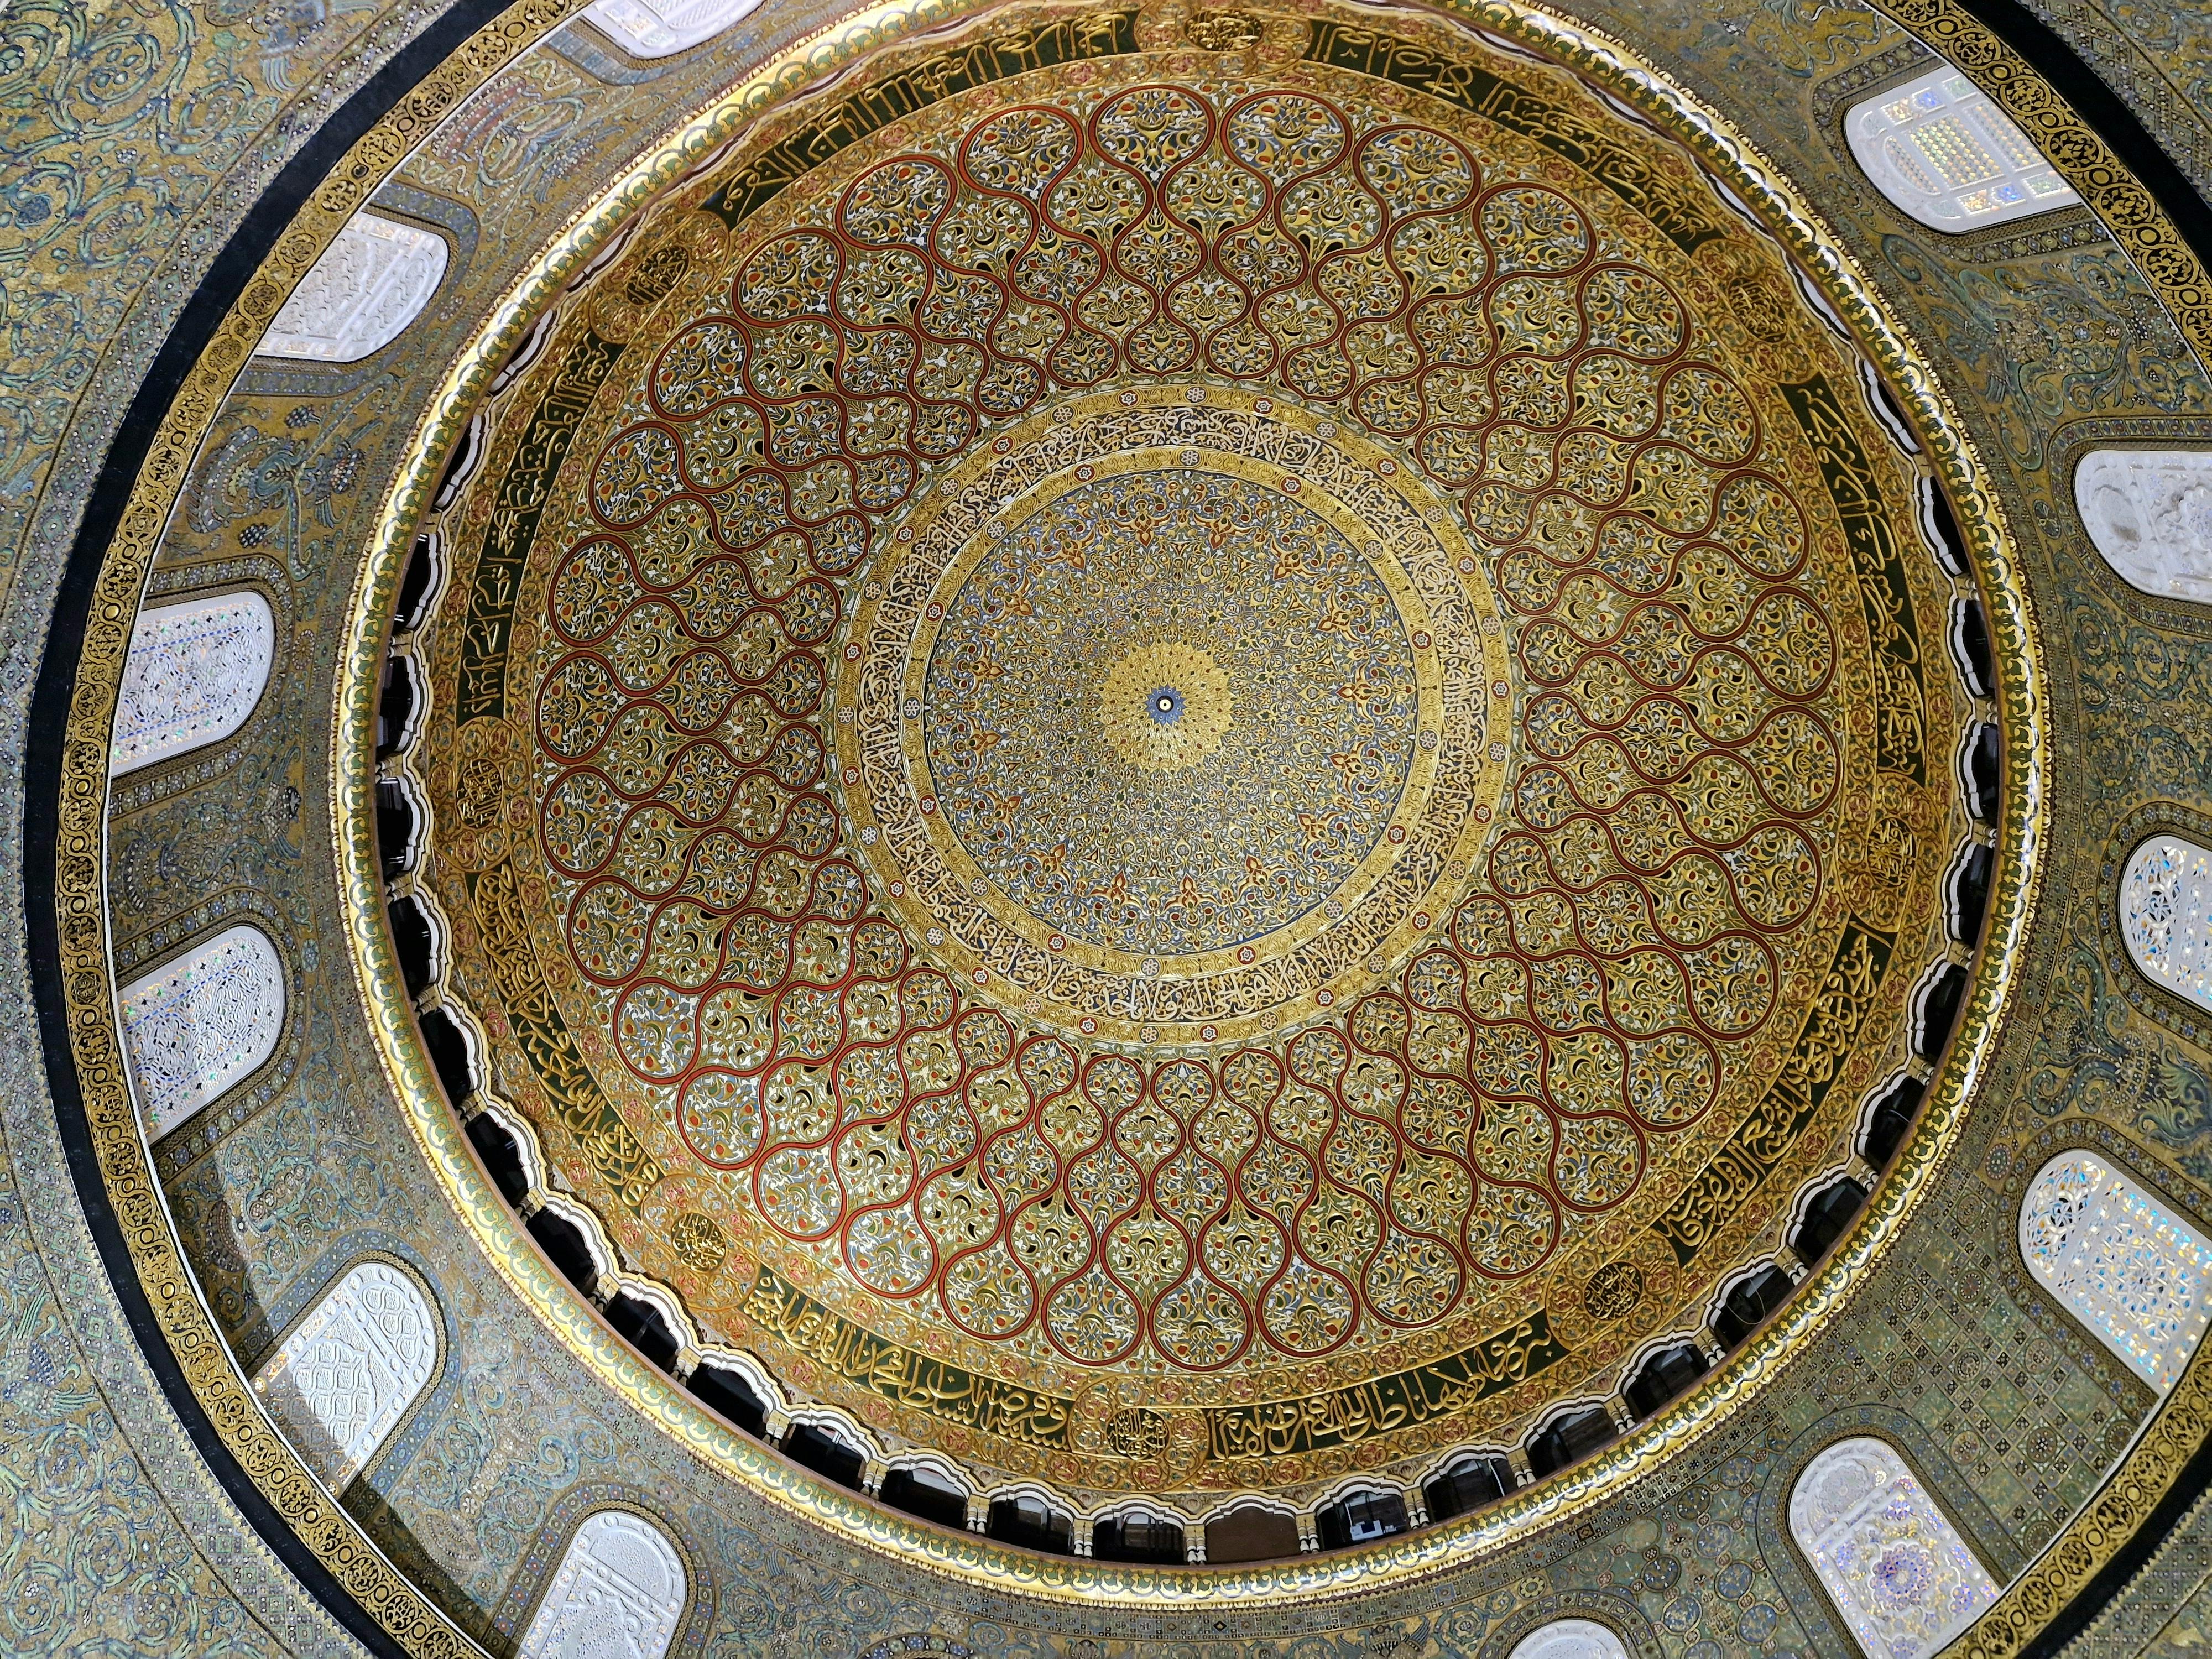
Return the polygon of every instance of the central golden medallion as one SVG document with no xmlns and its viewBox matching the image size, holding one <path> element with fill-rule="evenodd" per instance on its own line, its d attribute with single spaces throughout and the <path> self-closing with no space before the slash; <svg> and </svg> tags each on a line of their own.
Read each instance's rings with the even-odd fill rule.
<svg viewBox="0 0 2212 1659">
<path fill-rule="evenodd" d="M 1102 734 L 1125 763 L 1145 772 L 1181 772 L 1212 756 L 1235 722 L 1233 695 L 1230 681 L 1212 653 L 1201 647 L 1173 640 L 1150 641 L 1127 651 L 1104 675 L 1099 688 L 1097 718 Z"/>
<path fill-rule="evenodd" d="M 842 646 L 838 727 L 848 816 L 885 893 L 933 952 L 965 983 L 1086 1036 L 1200 1044 L 1235 1040 L 1322 1012 L 1392 969 L 1454 905 L 1493 814 L 1504 768 L 1507 665 L 1494 608 L 1473 550 L 1423 484 L 1389 453 L 1285 400 L 1196 385 L 1091 393 L 1031 419 L 960 464 L 887 534 Z"/>
</svg>

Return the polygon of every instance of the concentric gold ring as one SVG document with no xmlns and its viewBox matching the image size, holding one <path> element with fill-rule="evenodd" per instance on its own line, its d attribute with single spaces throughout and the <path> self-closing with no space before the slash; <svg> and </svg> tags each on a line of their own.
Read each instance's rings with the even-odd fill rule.
<svg viewBox="0 0 2212 1659">
<path fill-rule="evenodd" d="M 1195 1045 L 1233 1042 L 1321 1017 L 1392 973 L 1455 902 L 1493 826 L 1508 763 L 1510 661 L 1484 567 L 1451 514 L 1384 448 L 1279 397 L 1195 383 L 1091 392 L 1033 416 L 955 465 L 884 536 L 854 612 L 831 654 L 840 671 L 836 736 L 844 815 L 890 905 L 960 982 L 1088 1039 Z M 1022 903 L 964 842 L 947 805 L 928 737 L 932 665 L 959 594 L 1009 534 L 1063 498 L 1104 482 L 1194 467 L 1290 498 L 1359 552 L 1393 611 L 1412 665 L 1410 744 L 1403 787 L 1334 884 L 1267 932 L 1183 952 L 1103 942 Z M 1235 719 L 1226 698 L 1200 680 L 1179 712 L 1200 726 Z M 1139 651 L 1130 658 L 1135 698 L 1176 688 L 1157 681 L 1172 659 Z"/>
</svg>

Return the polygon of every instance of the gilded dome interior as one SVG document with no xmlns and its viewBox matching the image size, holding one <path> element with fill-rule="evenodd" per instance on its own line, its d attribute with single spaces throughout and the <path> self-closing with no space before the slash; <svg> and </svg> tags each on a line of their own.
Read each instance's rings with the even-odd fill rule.
<svg viewBox="0 0 2212 1659">
<path fill-rule="evenodd" d="M 620 1255 L 702 1325 L 872 1435 L 1089 1496 L 1165 1498 L 1179 1514 L 1496 1444 L 1547 1405 L 1619 1395 L 1654 1337 L 1698 1355 L 1719 1275 L 1778 1235 L 1802 1187 L 1842 1174 L 1861 1101 L 1902 1071 L 1913 981 L 1946 950 L 1936 884 L 1969 822 L 1944 767 L 1971 699 L 1943 646 L 1950 590 L 1912 515 L 1921 471 L 1866 408 L 1855 353 L 1795 289 L 1779 246 L 1710 199 L 1692 159 L 1552 70 L 1415 24 L 1388 35 L 1320 12 L 1249 18 L 1254 41 L 1193 50 L 1190 18 L 1132 13 L 1083 54 L 946 97 L 851 143 L 744 215 L 750 144 L 682 185 L 560 308 L 485 422 L 481 462 L 436 519 L 441 570 L 414 647 L 430 830 L 419 884 L 450 937 L 441 993 L 484 1024 L 487 1078 Z M 1417 85 L 1408 64 L 1511 90 L 1511 118 L 1486 120 Z M 1538 112 L 1598 138 L 1565 156 Z"/>
<path fill-rule="evenodd" d="M 1480 1659 L 1911 1659 L 2183 1650 L 2210 1628 L 2212 819 L 2201 737 L 2212 473 L 2212 107 L 2193 90 L 2212 21 L 1996 9 L 1152 0 L 593 0 L 234 10 L 21 0 L 0 18 L 0 295 L 15 467 L 0 496 L 23 934 L 0 1193 L 0 1443 L 21 1476 L 0 1650 L 558 1656 L 1480 1655 Z"/>
</svg>

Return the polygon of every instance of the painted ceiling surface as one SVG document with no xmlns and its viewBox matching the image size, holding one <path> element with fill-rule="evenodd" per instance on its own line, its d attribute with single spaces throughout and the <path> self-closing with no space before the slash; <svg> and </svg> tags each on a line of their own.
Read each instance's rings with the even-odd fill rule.
<svg viewBox="0 0 2212 1659">
<path fill-rule="evenodd" d="M 1944 946 L 1937 879 L 1965 830 L 1950 765 L 1966 702 L 1943 646 L 1950 594 L 1915 521 L 1918 475 L 1867 402 L 1856 354 L 1799 294 L 1782 253 L 1669 143 L 1548 65 L 1439 24 L 1301 12 L 1000 14 L 989 42 L 878 63 L 873 83 L 795 114 L 681 190 L 562 309 L 495 412 L 489 460 L 437 526 L 449 568 L 430 639 L 431 885 L 453 935 L 447 981 L 491 1036 L 495 1082 L 632 1265 L 669 1285 L 702 1328 L 886 1437 L 1094 1493 L 1288 1487 L 1485 1439 L 1551 1401 L 1609 1394 L 1639 1343 L 1704 1325 L 1719 1275 L 1776 1230 L 1875 1086 L 1903 1065 L 1911 990 Z"/>
<path fill-rule="evenodd" d="M 513 1654 L 587 1516 L 651 1517 L 689 1583 L 670 1653 L 1509 1656 L 1557 1621 L 1598 1620 L 1640 1656 L 1848 1659 L 1861 1650 L 1788 1528 L 1803 1472 L 1845 1439 L 1879 1436 L 1910 1465 L 2002 1594 L 1954 1651 L 2011 1656 L 2092 1601 L 2098 1571 L 2130 1583 L 2073 1650 L 2163 1652 L 2202 1639 L 2212 1523 L 2200 1501 L 2141 1572 L 2130 1558 L 2212 1423 L 2202 1353 L 2163 1401 L 2024 1267 L 2022 1201 L 2046 1160 L 2086 1149 L 2211 1227 L 2206 1028 L 2134 969 L 2114 927 L 2120 870 L 2149 834 L 2212 842 L 2197 609 L 2124 587 L 2089 547 L 2072 492 L 2084 453 L 2212 441 L 2210 344 L 2157 256 L 2154 209 L 2004 42 L 1936 1 L 1583 0 L 1576 12 L 1721 112 L 1805 199 L 1938 368 L 2018 563 L 1939 575 L 1912 521 L 1923 463 L 1901 454 L 1781 255 L 1657 133 L 1520 50 L 1410 12 L 917 6 L 835 23 L 828 4 L 768 3 L 716 41 L 641 63 L 565 6 L 519 1 L 459 48 L 482 16 L 353 3 L 252 12 L 21 0 L 0 16 L 0 746 L 26 741 L 22 680 L 114 670 L 142 604 L 262 594 L 273 619 L 272 673 L 235 733 L 107 782 L 100 732 L 80 732 L 60 993 L 39 915 L 45 775 L 32 763 L 23 888 L 0 883 L 0 915 L 27 899 L 31 966 L 0 963 L 0 1462 L 18 1524 L 0 1540 L 0 1650 Z M 1960 725 L 2003 725 L 1999 891 L 2032 797 L 2039 884 L 1972 966 L 2018 977 L 1971 1089 L 1957 1053 L 1857 1227 L 1656 1422 L 1473 1515 L 1416 1514 L 1456 1447 L 1528 1449 L 1560 1406 L 1590 1407 L 1656 1347 L 1693 1340 L 1716 1291 L 1768 1261 L 1849 1151 L 1859 1103 L 1937 1058 L 1914 988 L 1976 936 L 1942 896 Z M 388 641 L 386 604 L 358 605 L 396 474 L 436 479 L 416 427 L 507 295 L 671 125 L 709 106 L 743 142 L 655 210 L 518 356 L 436 537 L 445 573 L 432 624 Z M 264 931 L 285 971 L 281 1038 L 266 1062 L 178 1130 L 143 1141 L 119 1072 L 71 1066 L 44 994 L 70 1003 L 79 1036 L 112 1013 L 111 993 L 242 921 Z M 1852 162 L 1845 112 L 1932 69 L 1931 48 L 1993 91 L 2091 204 L 1944 237 L 1893 213 Z M 247 1382 L 364 1261 L 405 1273 L 434 1314 L 438 1358 L 422 1393 L 342 1489 L 317 1478 Z M 1131 1505 L 1180 1510 L 1210 1551 L 1188 1570 L 1039 1555 L 823 1478 L 708 1408 L 714 1361 L 758 1358 L 762 1396 L 859 1435 L 896 1470 L 951 1454 L 976 1510 L 1017 1490 L 1078 1515 L 1068 1548 Z M 125 528 L 70 552 L 144 410 L 132 403 L 249 203 L 403 40 L 443 59 L 313 196 L 187 380 Z M 353 205 L 436 233 L 447 276 L 392 345 L 356 364 L 253 356 L 261 327 Z M 2211 14 L 2030 0 L 2185 172 L 2206 178 Z M 484 1038 L 483 1092 L 442 1091 L 413 1014 L 356 971 L 402 902 L 435 909 L 441 982 L 416 1001 Z M 1341 1549 L 1232 1564 L 1221 1518 L 1248 1486 L 1308 1516 L 1348 1491 L 1397 1491 L 1409 1530 Z M 346 885 L 346 787 L 427 775 L 436 807 L 421 887 L 362 836 L 369 878 Z M 611 1235 L 602 1261 L 711 1362 L 630 1346 L 589 1267 L 549 1266 L 540 1202 Z M 1957 599 L 2033 609 L 2035 659 L 1969 709 L 1950 669 Z M 426 730 L 371 768 L 366 720 L 331 720 L 334 678 L 435 665 Z M 531 1127 L 551 1158 L 502 1196 L 475 1164 L 458 1112 Z M 108 562 L 83 629 L 66 607 L 87 561 Z"/>
</svg>

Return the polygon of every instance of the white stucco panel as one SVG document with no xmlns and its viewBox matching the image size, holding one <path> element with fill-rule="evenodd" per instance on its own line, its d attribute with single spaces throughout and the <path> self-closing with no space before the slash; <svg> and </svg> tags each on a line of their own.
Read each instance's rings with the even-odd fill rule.
<svg viewBox="0 0 2212 1659">
<path fill-rule="evenodd" d="M 367 357 L 397 338 L 427 306 L 444 275 L 449 255 L 446 240 L 431 231 L 363 210 L 355 215 L 299 284 L 279 312 L 259 347 L 260 355 L 348 363 Z"/>
<path fill-rule="evenodd" d="M 252 1380 L 289 1436 L 337 1490 L 369 1462 L 430 1378 L 439 1352 L 434 1315 L 413 1279 L 387 1261 L 370 1261 L 349 1268 L 301 1320 Z"/>
<path fill-rule="evenodd" d="M 595 1512 L 580 1523 L 518 1650 L 518 1659 L 663 1659 L 686 1603 L 687 1580 L 680 1559 L 668 1539 L 655 1524 L 629 1511 L 611 1510 Z"/>
</svg>

